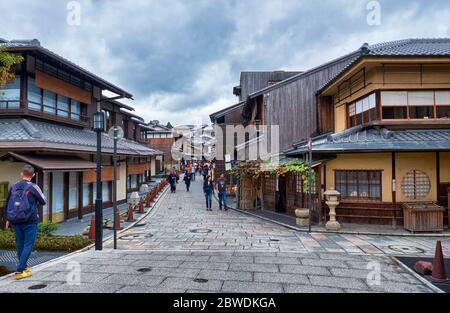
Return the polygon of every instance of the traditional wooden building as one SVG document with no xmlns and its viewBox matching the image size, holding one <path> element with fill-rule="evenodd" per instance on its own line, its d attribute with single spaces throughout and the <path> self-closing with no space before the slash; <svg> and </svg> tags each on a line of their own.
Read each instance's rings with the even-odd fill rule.
<svg viewBox="0 0 450 313">
<path fill-rule="evenodd" d="M 140 184 L 149 179 L 151 162 L 160 152 L 141 144 L 139 124 L 144 121 L 130 115 L 133 108 L 117 101 L 105 98 L 103 90 L 118 95 L 114 98 L 132 98 L 131 94 L 41 46 L 38 40 L 24 41 L 9 41 L 1 40 L 0 45 L 13 53 L 21 54 L 25 59 L 15 70 L 15 80 L 8 83 L 0 93 L 0 207 L 4 206 L 4 200 L 9 186 L 19 180 L 20 170 L 26 162 L 33 165 L 37 171 L 35 181 L 42 189 L 48 200 L 47 205 L 41 208 L 41 219 L 59 222 L 75 217 L 82 218 L 83 214 L 93 211 L 96 194 L 96 176 L 95 169 L 96 135 L 92 130 L 92 114 L 100 109 L 105 113 L 107 126 L 102 137 L 102 193 L 105 208 L 111 206 L 113 173 L 112 161 L 113 143 L 105 132 L 114 124 L 124 127 L 125 138 L 118 142 L 119 165 L 117 187 L 117 198 L 120 204 L 127 200 L 127 193 L 138 189 Z"/>
<path fill-rule="evenodd" d="M 334 187 L 341 193 L 341 203 L 337 210 L 338 218 L 346 222 L 386 224 L 403 224 L 403 204 L 408 203 L 434 203 L 448 209 L 448 196 L 450 184 L 450 39 L 411 39 L 372 45 L 363 45 L 356 60 L 323 86 L 317 90 L 317 110 L 323 114 L 318 116 L 319 125 L 326 125 L 313 140 L 314 157 L 331 159 L 320 166 L 322 189 Z M 286 155 L 299 156 L 305 152 L 305 143 L 300 142 Z"/>
<path fill-rule="evenodd" d="M 244 124 L 279 125 L 280 156 L 305 159 L 308 138 L 313 137 L 313 164 L 318 183 L 313 188 L 315 203 L 314 219 L 324 221 L 328 211 L 323 204 L 323 191 L 329 188 L 336 188 L 341 194 L 341 203 L 337 210 L 338 219 L 345 222 L 388 224 L 401 224 L 403 220 L 403 204 L 431 202 L 448 208 L 450 148 L 450 39 L 409 39 L 372 45 L 364 44 L 359 50 L 249 94 L 243 105 L 242 115 Z M 304 191 L 300 178 L 272 175 L 263 182 L 263 209 L 292 214 L 295 207 L 304 206 Z"/>
</svg>

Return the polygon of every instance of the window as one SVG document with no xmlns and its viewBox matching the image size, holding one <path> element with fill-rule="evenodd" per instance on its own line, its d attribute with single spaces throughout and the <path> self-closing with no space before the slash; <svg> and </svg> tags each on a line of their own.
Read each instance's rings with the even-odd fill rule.
<svg viewBox="0 0 450 313">
<path fill-rule="evenodd" d="M 436 107 L 436 117 L 439 118 L 450 118 L 450 91 L 437 91 L 436 93 L 435 91 Z"/>
<path fill-rule="evenodd" d="M 0 109 L 15 109 L 20 108 L 20 77 L 18 74 L 13 81 L 9 82 L 0 90 Z"/>
<path fill-rule="evenodd" d="M 402 181 L 402 192 L 405 198 L 412 200 L 420 200 L 426 198 L 430 192 L 431 186 L 430 180 L 427 174 L 421 171 L 417 170 L 412 170 L 405 175 Z"/>
<path fill-rule="evenodd" d="M 377 119 L 376 102 L 376 98 L 375 94 L 372 94 L 356 102 L 349 105 L 348 107 L 349 123 L 350 127 L 354 127 L 354 126 L 366 124 Z"/>
<path fill-rule="evenodd" d="M 64 193 L 63 190 L 64 184 L 63 173 L 61 172 L 53 172 L 52 175 L 52 212 L 55 213 L 63 212 L 63 207 L 64 203 L 63 198 Z"/>
<path fill-rule="evenodd" d="M 28 108 L 32 110 L 42 111 L 42 93 L 41 95 L 42 90 L 35 85 L 35 79 L 30 77 L 28 79 Z"/>
<path fill-rule="evenodd" d="M 90 197 L 90 191 L 89 184 L 83 184 L 83 207 L 87 207 L 88 206 L 91 204 Z"/>
<path fill-rule="evenodd" d="M 56 112 L 56 94 L 52 92 L 45 90 L 44 90 L 43 94 L 43 98 L 44 112 L 52 114 L 55 114 Z"/>
<path fill-rule="evenodd" d="M 381 200 L 381 171 L 365 170 L 337 170 L 335 173 L 335 182 L 336 190 L 340 192 L 342 198 L 355 198 L 362 199 Z"/>
<path fill-rule="evenodd" d="M 381 92 L 382 113 L 383 119 L 407 119 L 407 113 L 408 99 L 407 92 Z"/>
<path fill-rule="evenodd" d="M 79 174 L 75 172 L 70 172 L 69 175 L 69 209 L 74 209 L 78 208 L 78 176 Z"/>
<path fill-rule="evenodd" d="M 450 118 L 450 91 L 383 91 L 381 94 L 382 118 L 386 120 L 393 119 L 433 119 Z"/>
<path fill-rule="evenodd" d="M 434 118 L 434 92 L 408 92 L 409 117 L 409 118 L 414 119 L 421 119 Z"/>
<path fill-rule="evenodd" d="M 71 100 L 71 104 L 70 108 L 71 114 L 71 119 L 76 120 L 80 120 L 80 113 L 81 109 L 80 102 L 75 100 Z"/>
<path fill-rule="evenodd" d="M 69 105 L 70 101 L 68 97 L 58 95 L 57 110 L 57 115 L 63 117 L 68 118 L 69 116 Z"/>
</svg>

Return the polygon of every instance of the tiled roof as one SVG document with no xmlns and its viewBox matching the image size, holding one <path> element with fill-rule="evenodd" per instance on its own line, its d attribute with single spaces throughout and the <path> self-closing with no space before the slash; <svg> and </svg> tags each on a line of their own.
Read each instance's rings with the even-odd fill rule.
<svg viewBox="0 0 450 313">
<path fill-rule="evenodd" d="M 378 151 L 450 151 L 450 129 L 417 129 L 389 130 L 385 128 L 363 128 L 359 126 L 337 133 L 326 136 L 323 136 L 313 139 L 313 152 L 322 153 L 352 152 L 363 151 L 375 152 Z M 300 154 L 306 152 L 306 144 L 305 142 L 286 154 L 291 155 Z"/>
<path fill-rule="evenodd" d="M 60 150 L 70 150 L 84 152 L 95 152 L 96 148 L 96 133 L 89 130 L 70 127 L 46 122 L 23 119 L 4 119 L 0 121 L 0 149 L 6 149 L 13 146 L 19 148 L 23 146 L 23 148 L 35 149 L 39 147 Z M 140 155 L 144 156 L 159 155 L 163 153 L 157 150 L 151 149 L 139 143 L 126 139 L 118 140 L 118 153 L 125 155 Z M 102 134 L 102 153 L 113 153 L 113 140 L 106 134 Z"/>
<path fill-rule="evenodd" d="M 436 39 L 406 39 L 381 43 L 371 45 L 364 43 L 360 49 L 354 52 L 357 56 L 347 64 L 347 66 L 330 78 L 318 91 L 322 91 L 361 59 L 361 58 L 369 56 L 376 57 L 390 57 L 394 56 L 413 57 L 413 56 L 420 57 L 450 57 L 450 38 L 440 38 Z"/>
<path fill-rule="evenodd" d="M 0 47 L 4 47 L 11 50 L 18 49 L 34 50 L 39 52 L 49 57 L 65 64 L 75 70 L 89 77 L 93 80 L 100 84 L 105 88 L 107 88 L 115 93 L 119 94 L 127 98 L 132 98 L 131 94 L 119 87 L 109 82 L 76 64 L 71 61 L 44 47 L 40 44 L 39 40 L 35 39 L 29 40 L 10 40 L 10 41 L 0 38 Z"/>
<path fill-rule="evenodd" d="M 443 38 L 439 39 L 407 39 L 376 44 L 367 46 L 366 54 L 376 56 L 450 56 L 450 38 Z M 364 45 L 362 51 L 364 52 Z"/>
</svg>

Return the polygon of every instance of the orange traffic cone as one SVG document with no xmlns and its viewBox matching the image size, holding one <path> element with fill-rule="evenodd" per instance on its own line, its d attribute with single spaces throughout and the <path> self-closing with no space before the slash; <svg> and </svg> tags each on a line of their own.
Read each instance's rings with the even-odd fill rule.
<svg viewBox="0 0 450 313">
<path fill-rule="evenodd" d="M 433 264 L 432 279 L 433 282 L 440 283 L 445 283 L 449 280 L 448 279 L 446 272 L 444 259 L 442 249 L 441 241 L 437 241 L 436 246 L 435 256 Z"/>
<path fill-rule="evenodd" d="M 128 209 L 127 222 L 135 222 L 134 216 L 134 212 L 133 212 L 134 210 L 132 205 L 130 202 Z"/>
<path fill-rule="evenodd" d="M 116 212 L 116 217 L 115 221 L 114 230 L 120 230 L 122 229 L 120 223 L 120 211 L 117 207 Z"/>
<path fill-rule="evenodd" d="M 146 197 L 146 206 L 148 209 L 151 205 L 151 192 L 149 192 Z"/>
<path fill-rule="evenodd" d="M 141 214 L 144 214 L 145 213 L 144 206 L 144 202 L 142 196 L 140 199 L 139 207 L 139 211 L 137 211 Z"/>
<path fill-rule="evenodd" d="M 95 214 L 93 213 L 91 217 L 91 220 L 89 232 L 89 240 L 94 241 L 95 239 Z"/>
</svg>

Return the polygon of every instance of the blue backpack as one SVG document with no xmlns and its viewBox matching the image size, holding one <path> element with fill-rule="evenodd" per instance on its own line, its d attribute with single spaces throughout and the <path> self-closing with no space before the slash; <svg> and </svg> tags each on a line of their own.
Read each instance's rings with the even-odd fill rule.
<svg viewBox="0 0 450 313">
<path fill-rule="evenodd" d="M 12 188 L 11 187 L 9 200 L 7 204 L 6 213 L 6 219 L 12 224 L 21 224 L 27 222 L 35 213 L 28 200 L 29 188 L 33 185 L 28 184 L 24 189 L 18 189 L 15 184 Z"/>
</svg>

